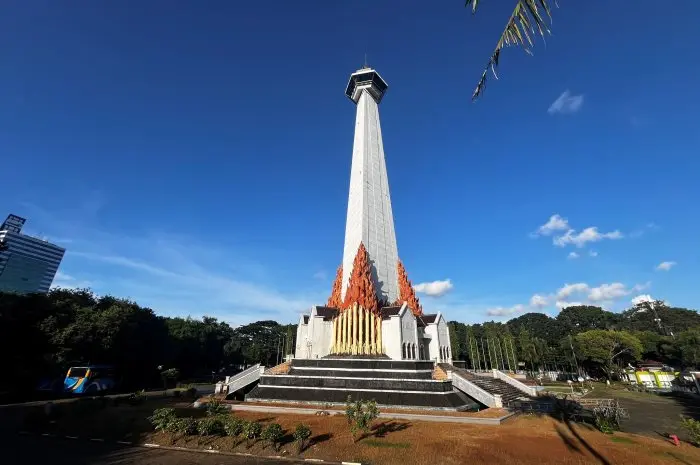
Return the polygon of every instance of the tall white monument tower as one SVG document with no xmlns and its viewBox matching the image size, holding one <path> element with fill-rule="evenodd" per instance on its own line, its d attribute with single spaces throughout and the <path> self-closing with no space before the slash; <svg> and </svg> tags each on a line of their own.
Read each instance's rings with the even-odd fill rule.
<svg viewBox="0 0 700 465">
<path fill-rule="evenodd" d="M 378 106 L 387 90 L 387 84 L 375 70 L 365 67 L 352 74 L 345 93 L 357 106 L 344 248 L 342 276 L 342 297 L 344 298 L 352 271 L 353 263 L 361 242 L 366 247 L 371 265 L 373 278 L 378 297 L 391 303 L 398 299 L 398 254 L 387 172 L 385 160 Z"/>
</svg>

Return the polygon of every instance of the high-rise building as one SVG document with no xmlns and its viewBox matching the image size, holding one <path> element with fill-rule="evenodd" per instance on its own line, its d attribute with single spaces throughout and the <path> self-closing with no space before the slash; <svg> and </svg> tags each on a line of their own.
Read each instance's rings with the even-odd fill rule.
<svg viewBox="0 0 700 465">
<path fill-rule="evenodd" d="M 0 291 L 24 294 L 29 293 L 46 293 L 49 289 L 63 257 L 65 249 L 42 239 L 22 234 L 22 228 L 26 220 L 18 216 L 10 214 L 0 227 Z"/>
</svg>

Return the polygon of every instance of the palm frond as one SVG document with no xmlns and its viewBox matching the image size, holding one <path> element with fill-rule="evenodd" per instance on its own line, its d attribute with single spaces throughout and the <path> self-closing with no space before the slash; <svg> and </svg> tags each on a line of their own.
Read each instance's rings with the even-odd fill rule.
<svg viewBox="0 0 700 465">
<path fill-rule="evenodd" d="M 495 78 L 498 79 L 496 72 L 499 62 L 500 55 L 503 48 L 519 44 L 528 54 L 532 54 L 531 49 L 533 45 L 532 37 L 538 34 L 544 39 L 545 33 L 551 33 L 541 13 L 543 9 L 551 24 L 552 18 L 548 0 L 518 0 L 514 10 L 510 16 L 503 32 L 498 41 L 495 49 L 488 61 L 472 95 L 473 102 L 484 92 L 488 74 L 490 68 Z M 481 0 L 466 0 L 465 7 L 471 6 L 474 15 Z M 554 5 L 558 7 L 556 0 L 554 0 Z"/>
</svg>

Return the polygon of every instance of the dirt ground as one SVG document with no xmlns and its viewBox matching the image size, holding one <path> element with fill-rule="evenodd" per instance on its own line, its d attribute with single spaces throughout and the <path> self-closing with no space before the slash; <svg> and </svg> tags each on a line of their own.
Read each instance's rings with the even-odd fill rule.
<svg viewBox="0 0 700 465">
<path fill-rule="evenodd" d="M 611 389 L 601 385 L 585 396 L 585 398 L 613 398 L 618 400 L 621 406 L 629 411 L 629 419 L 625 420 L 621 426 L 623 431 L 633 433 L 646 435 L 652 437 L 660 437 L 665 433 L 676 434 L 682 439 L 687 439 L 685 432 L 680 427 L 680 417 L 685 416 L 700 420 L 700 400 L 686 397 L 641 392 L 627 391 L 620 389 Z"/>
<path fill-rule="evenodd" d="M 345 417 L 339 416 L 292 415 L 237 411 L 235 415 L 248 420 L 256 420 L 263 423 L 278 422 L 286 432 L 279 452 L 260 441 L 250 447 L 229 437 L 183 437 L 153 432 L 146 418 L 158 407 L 175 406 L 179 416 L 204 416 L 205 410 L 188 408 L 188 403 L 160 398 L 137 405 L 103 406 L 87 403 L 79 409 L 58 412 L 53 423 L 32 420 L 32 415 L 15 425 L 31 431 L 76 436 L 81 439 L 102 438 L 108 441 L 135 441 L 196 448 L 207 448 L 267 455 L 297 456 L 290 434 L 298 423 L 308 424 L 312 431 L 311 444 L 299 457 L 341 461 L 354 461 L 366 464 L 485 464 L 605 464 L 632 463 L 636 465 L 700 463 L 700 449 L 686 444 L 675 446 L 657 435 L 651 437 L 624 433 L 606 435 L 584 425 L 568 424 L 546 416 L 519 416 L 498 426 L 379 419 L 368 436 L 355 443 L 351 439 Z"/>
<path fill-rule="evenodd" d="M 589 427 L 563 423 L 548 417 L 521 416 L 500 426 L 490 426 L 400 421 L 396 420 L 378 421 L 370 434 L 356 443 L 352 442 L 345 419 L 341 417 L 321 417 L 302 415 L 275 415 L 239 411 L 236 415 L 245 419 L 280 423 L 288 435 L 299 422 L 307 423 L 313 432 L 311 446 L 302 454 L 304 458 L 316 458 L 340 461 L 354 461 L 366 464 L 462 464 L 467 463 L 490 464 L 603 464 L 633 463 L 639 465 L 683 463 L 700 463 L 700 449 L 686 444 L 677 447 L 664 440 L 623 433 L 612 435 L 605 435 Z M 168 434 L 150 434 L 148 440 L 164 444 L 191 447 L 210 447 L 225 450 L 233 450 L 234 444 L 232 438 L 174 438 Z M 256 454 L 271 450 L 259 443 L 248 449 L 242 444 L 235 449 Z M 293 455 L 291 444 L 284 444 L 280 453 L 286 456 Z"/>
</svg>

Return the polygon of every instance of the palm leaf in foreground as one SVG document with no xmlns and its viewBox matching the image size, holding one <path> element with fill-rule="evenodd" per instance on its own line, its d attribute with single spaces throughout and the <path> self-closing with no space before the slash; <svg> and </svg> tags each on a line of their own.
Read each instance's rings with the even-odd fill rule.
<svg viewBox="0 0 700 465">
<path fill-rule="evenodd" d="M 551 24 L 551 11 L 547 0 L 518 0 L 514 10 L 509 18 L 505 28 L 497 43 L 495 50 L 490 57 L 472 96 L 472 101 L 476 100 L 483 92 L 486 84 L 488 70 L 490 68 L 495 78 L 498 79 L 496 72 L 499 62 L 500 54 L 503 48 L 514 45 L 521 45 L 528 54 L 532 54 L 530 49 L 533 45 L 532 36 L 538 33 L 544 38 L 545 33 L 551 33 L 539 11 L 544 10 Z M 472 14 L 476 13 L 480 0 L 466 0 L 465 7 L 472 6 Z"/>
</svg>

